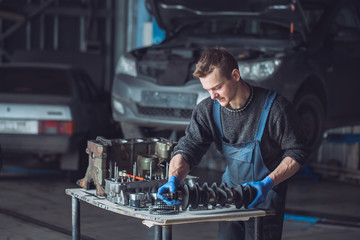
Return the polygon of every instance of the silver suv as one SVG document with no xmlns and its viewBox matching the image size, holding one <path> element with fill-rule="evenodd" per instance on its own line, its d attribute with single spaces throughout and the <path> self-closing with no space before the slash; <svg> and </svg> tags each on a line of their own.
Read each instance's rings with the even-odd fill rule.
<svg viewBox="0 0 360 240">
<path fill-rule="evenodd" d="M 217 1 L 167 0 L 147 0 L 148 9 L 155 17 L 160 27 L 166 31 L 166 38 L 161 44 L 133 50 L 121 57 L 118 66 L 112 89 L 112 98 L 113 118 L 122 124 L 124 135 L 144 134 L 152 129 L 168 129 L 185 128 L 190 119 L 192 108 L 209 94 L 202 89 L 200 82 L 192 77 L 196 62 L 206 49 L 218 46 L 224 47 L 236 57 L 242 78 L 251 84 L 275 90 L 294 103 L 300 115 L 311 146 L 315 148 L 320 144 L 324 129 L 344 125 L 356 124 L 360 122 L 360 109 L 352 107 L 354 102 L 360 102 L 360 95 L 353 89 L 358 89 L 358 70 L 360 66 L 360 11 L 359 2 L 354 0 L 333 0 L 329 1 L 313 0 L 242 1 L 234 0 Z"/>
</svg>

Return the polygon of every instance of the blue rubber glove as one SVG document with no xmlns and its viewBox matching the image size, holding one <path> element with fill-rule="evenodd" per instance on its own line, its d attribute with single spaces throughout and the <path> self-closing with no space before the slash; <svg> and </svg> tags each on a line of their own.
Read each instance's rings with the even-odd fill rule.
<svg viewBox="0 0 360 240">
<path fill-rule="evenodd" d="M 243 184 L 242 185 L 243 187 L 247 185 L 247 184 L 253 187 L 257 190 L 257 194 L 254 200 L 249 204 L 248 208 L 252 208 L 255 207 L 261 203 L 265 200 L 268 193 L 274 186 L 274 183 L 272 179 L 268 176 L 267 177 L 260 181 L 255 182 L 251 182 Z"/>
<path fill-rule="evenodd" d="M 167 199 L 169 198 L 163 195 L 162 194 L 170 192 L 173 193 L 175 193 L 180 184 L 180 182 L 178 178 L 174 176 L 170 176 L 167 183 L 166 183 L 159 188 L 157 193 L 157 197 L 165 202 L 168 206 L 172 206 L 180 204 L 180 201 L 175 199 L 171 200 Z"/>
</svg>

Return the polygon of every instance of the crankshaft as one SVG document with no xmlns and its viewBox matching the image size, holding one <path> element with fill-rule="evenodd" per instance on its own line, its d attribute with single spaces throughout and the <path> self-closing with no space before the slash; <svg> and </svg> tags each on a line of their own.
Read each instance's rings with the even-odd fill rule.
<svg viewBox="0 0 360 240">
<path fill-rule="evenodd" d="M 231 188 L 227 187 L 225 183 L 221 183 L 219 187 L 215 182 L 210 185 L 206 182 L 201 186 L 198 182 L 194 183 L 193 181 L 185 181 L 178 190 L 172 198 L 180 200 L 182 209 L 185 210 L 189 208 L 193 210 L 197 210 L 202 208 L 206 208 L 210 205 L 214 207 L 217 205 L 224 206 L 227 204 L 234 204 L 237 209 L 239 209 L 242 207 L 247 208 L 249 204 L 253 201 L 257 193 L 256 189 L 249 185 L 245 185 L 244 188 L 241 184 Z"/>
</svg>

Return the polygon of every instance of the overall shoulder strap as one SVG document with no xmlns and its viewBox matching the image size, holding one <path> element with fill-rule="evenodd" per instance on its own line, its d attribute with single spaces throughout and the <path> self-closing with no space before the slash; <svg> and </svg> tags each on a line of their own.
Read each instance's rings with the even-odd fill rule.
<svg viewBox="0 0 360 240">
<path fill-rule="evenodd" d="M 258 124 L 257 129 L 255 134 L 254 139 L 255 140 L 260 142 L 262 137 L 266 122 L 268 115 L 270 111 L 271 106 L 276 96 L 276 92 L 269 90 L 267 96 Z"/>
<path fill-rule="evenodd" d="M 218 101 L 217 100 L 213 100 L 213 119 L 221 136 L 222 137 L 223 137 L 223 133 L 222 129 L 221 120 L 220 105 Z"/>
</svg>

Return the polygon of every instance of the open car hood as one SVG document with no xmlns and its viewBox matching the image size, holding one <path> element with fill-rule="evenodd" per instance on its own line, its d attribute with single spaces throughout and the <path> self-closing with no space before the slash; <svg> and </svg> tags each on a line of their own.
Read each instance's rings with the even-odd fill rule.
<svg viewBox="0 0 360 240">
<path fill-rule="evenodd" d="M 305 19 L 299 0 L 223 0 L 219 1 L 199 0 L 146 0 L 146 6 L 148 10 L 156 19 L 159 26 L 167 32 L 170 36 L 183 26 L 195 21 L 212 18 L 223 17 L 257 18 L 265 21 L 269 21 L 283 25 L 289 26 L 289 31 L 291 29 L 300 33 L 305 41 L 309 32 L 309 28 Z"/>
</svg>

